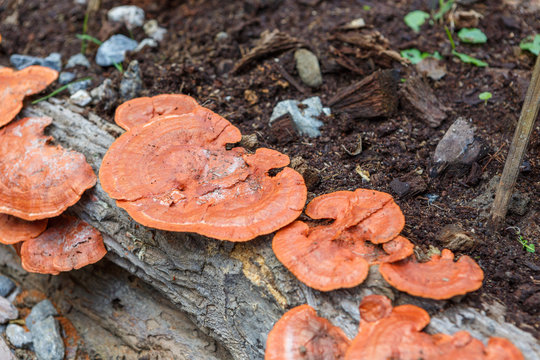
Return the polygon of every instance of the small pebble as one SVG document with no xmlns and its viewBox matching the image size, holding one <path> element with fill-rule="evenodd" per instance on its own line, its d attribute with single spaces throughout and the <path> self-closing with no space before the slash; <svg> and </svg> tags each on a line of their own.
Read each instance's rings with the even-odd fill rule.
<svg viewBox="0 0 540 360">
<path fill-rule="evenodd" d="M 68 72 L 61 72 L 59 75 L 58 81 L 60 85 L 64 85 L 67 84 L 75 79 L 76 75 L 74 73 Z"/>
<path fill-rule="evenodd" d="M 88 89 L 91 85 L 92 84 L 92 80 L 90 79 L 86 79 L 88 80 L 80 81 L 76 82 L 69 85 L 68 86 L 68 90 L 72 96 L 75 93 L 80 90 L 84 90 Z"/>
<path fill-rule="evenodd" d="M 120 88 L 120 92 L 121 98 L 125 100 L 129 100 L 137 97 L 142 89 L 142 84 L 141 73 L 138 61 L 134 60 L 130 62 L 127 70 L 124 73 L 121 81 Z"/>
<path fill-rule="evenodd" d="M 85 90 L 79 90 L 70 96 L 70 102 L 71 102 L 76 105 L 83 107 L 91 103 L 92 99 L 91 95 Z"/>
<path fill-rule="evenodd" d="M 270 120 L 270 125 L 277 119 L 287 114 L 290 114 L 297 130 L 300 135 L 307 135 L 310 137 L 316 137 L 320 136 L 320 131 L 319 129 L 324 123 L 316 118 L 323 113 L 328 116 L 330 113 L 330 108 L 323 108 L 321 101 L 319 97 L 311 97 L 300 102 L 296 100 L 286 100 L 279 102 L 274 108 Z"/>
<path fill-rule="evenodd" d="M 26 318 L 26 326 L 32 331 L 34 324 L 45 319 L 45 318 L 58 315 L 57 311 L 49 300 L 45 299 L 37 304 L 33 307 L 30 313 Z"/>
<path fill-rule="evenodd" d="M 20 70 L 32 65 L 38 65 L 51 68 L 55 70 L 60 71 L 62 67 L 61 54 L 57 53 L 52 53 L 45 58 L 42 58 L 24 55 L 17 54 L 13 54 L 10 58 L 10 62 L 16 69 Z"/>
<path fill-rule="evenodd" d="M 145 34 L 150 37 L 159 42 L 163 41 L 164 37 L 167 33 L 167 29 L 164 28 L 159 26 L 157 20 L 153 19 L 145 23 L 143 27 Z"/>
<path fill-rule="evenodd" d="M 34 324 L 33 328 L 31 329 L 33 340 L 34 349 L 37 357 L 40 360 L 63 360 L 65 351 L 64 344 L 60 333 L 60 329 L 58 321 L 54 317 L 50 316 Z"/>
<path fill-rule="evenodd" d="M 10 320 L 13 320 L 18 318 L 18 311 L 16 307 L 9 302 L 6 298 L 2 297 L 0 297 L 0 324 L 4 324 Z"/>
<path fill-rule="evenodd" d="M 33 340 L 31 332 L 26 332 L 23 327 L 16 324 L 9 324 L 6 329 L 6 334 L 7 338 L 11 344 L 17 348 L 30 348 Z"/>
<path fill-rule="evenodd" d="M 125 5 L 121 6 L 115 7 L 108 11 L 108 20 L 111 22 L 123 22 L 129 30 L 142 26 L 144 22 L 145 14 L 144 10 L 136 6 L 132 5 Z"/>
<path fill-rule="evenodd" d="M 80 53 L 76 53 L 78 54 L 71 56 L 66 65 L 66 68 L 71 68 L 77 66 L 84 66 L 82 67 L 90 68 L 91 65 L 88 59 L 82 54 Z"/>
<path fill-rule="evenodd" d="M 222 42 L 228 39 L 229 37 L 228 33 L 223 31 L 217 33 L 215 37 L 215 41 L 218 42 Z"/>
<path fill-rule="evenodd" d="M 5 297 L 7 297 L 12 291 L 15 287 L 15 283 L 9 278 L 3 275 L 0 275 L 0 296 Z"/>
<path fill-rule="evenodd" d="M 120 63 L 124 61 L 126 51 L 132 51 L 136 49 L 138 45 L 138 42 L 123 35 L 114 35 L 106 41 L 102 43 L 98 49 L 96 56 L 96 63 L 101 66 L 111 66 L 116 63 Z"/>
<path fill-rule="evenodd" d="M 322 83 L 322 77 L 318 59 L 316 55 L 310 51 L 306 49 L 299 49 L 295 51 L 294 56 L 296 63 L 296 68 L 302 81 L 308 86 L 315 88 L 315 87 L 319 87 Z"/>
</svg>

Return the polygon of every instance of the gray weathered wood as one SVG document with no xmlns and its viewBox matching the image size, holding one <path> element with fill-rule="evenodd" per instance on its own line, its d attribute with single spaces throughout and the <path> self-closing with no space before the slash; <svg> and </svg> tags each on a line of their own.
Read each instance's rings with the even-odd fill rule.
<svg viewBox="0 0 540 360">
<path fill-rule="evenodd" d="M 343 328 L 351 338 L 356 334 L 358 321 L 358 305 L 363 296 L 370 293 L 385 293 L 397 301 L 419 301 L 411 297 L 399 296 L 382 281 L 372 274 L 365 285 L 351 289 L 322 293 L 311 289 L 298 282 L 277 260 L 271 251 L 271 236 L 264 236 L 246 243 L 231 243 L 206 238 L 195 234 L 166 232 L 146 228 L 137 224 L 106 195 L 99 184 L 91 190 L 71 210 L 103 232 L 108 250 L 108 259 L 154 287 L 179 309 L 187 314 L 200 331 L 207 333 L 226 349 L 234 359 L 262 359 L 267 334 L 274 324 L 288 308 L 305 303 L 314 306 L 320 314 Z M 55 120 L 48 130 L 58 143 L 84 153 L 96 172 L 107 149 L 121 129 L 91 114 L 85 118 L 59 103 L 55 104 L 44 102 L 26 110 L 26 115 L 51 116 Z M 540 353 L 540 347 L 530 334 L 516 328 L 510 339 L 529 354 Z M 442 303 L 422 300 L 421 304 L 434 312 L 442 310 Z M 447 325 L 438 327 L 436 331 L 444 331 L 455 325 L 457 320 L 450 316 L 439 315 L 447 320 Z M 501 334 L 500 328 L 477 332 L 481 338 Z M 467 330 L 468 325 L 465 321 L 460 328 Z M 477 313 L 484 318 L 488 315 Z"/>
</svg>

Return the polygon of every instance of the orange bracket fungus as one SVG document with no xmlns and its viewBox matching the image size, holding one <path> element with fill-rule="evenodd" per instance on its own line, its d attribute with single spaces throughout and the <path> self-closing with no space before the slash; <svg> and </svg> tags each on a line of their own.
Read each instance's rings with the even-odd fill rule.
<svg viewBox="0 0 540 360">
<path fill-rule="evenodd" d="M 399 262 L 382 264 L 378 269 L 386 281 L 399 290 L 415 296 L 440 300 L 447 299 L 457 295 L 462 295 L 479 289 L 482 285 L 484 275 L 482 270 L 474 260 L 467 256 L 461 256 L 457 262 L 454 262 L 454 255 L 450 250 L 444 249 L 441 255 L 433 255 L 430 261 L 423 263 L 418 263 L 412 256 Z"/>
<path fill-rule="evenodd" d="M 26 118 L 15 121 L 0 130 L 0 213 L 9 214 L 28 221 L 49 218 L 61 214 L 64 210 L 78 201 L 85 190 L 95 185 L 96 181 L 96 176 L 82 154 L 64 149 L 50 144 L 52 138 L 43 134 L 44 128 L 52 122 L 51 118 L 43 117 L 41 118 Z"/>
<path fill-rule="evenodd" d="M 275 255 L 298 279 L 309 286 L 318 290 L 325 291 L 356 286 L 363 282 L 367 276 L 370 265 L 401 260 L 413 254 L 413 245 L 406 239 L 398 235 L 404 226 L 404 217 L 398 206 L 393 200 L 391 195 L 373 190 L 358 189 L 354 191 L 340 191 L 315 198 L 306 208 L 305 213 L 313 219 L 336 219 L 333 223 L 310 228 L 305 222 L 297 221 L 277 232 L 272 245 Z"/>
<path fill-rule="evenodd" d="M 58 78 L 58 72 L 50 68 L 39 66 L 30 66 L 19 71 L 16 71 L 10 68 L 0 68 L 0 102 L 1 106 L 0 117 L 0 127 L 10 122 L 19 112 L 23 106 L 23 101 L 24 97 L 30 95 L 38 93 L 42 91 L 54 81 Z"/>
<path fill-rule="evenodd" d="M 46 230 L 47 224 L 47 219 L 32 222 L 20 219 L 10 215 L 0 214 L 0 243 L 10 245 L 36 237 Z"/>
<path fill-rule="evenodd" d="M 100 171 L 101 185 L 110 196 L 138 222 L 146 226 L 171 231 L 193 232 L 221 240 L 248 241 L 260 235 L 270 233 L 290 223 L 299 216 L 306 201 L 307 191 L 302 176 L 291 168 L 285 168 L 273 177 L 268 174 L 268 170 L 288 166 L 289 157 L 271 149 L 259 149 L 253 154 L 248 154 L 241 146 L 227 150 L 226 145 L 239 142 L 241 138 L 240 131 L 225 119 L 209 110 L 193 103 L 189 97 L 173 97 L 179 105 L 174 107 L 169 96 L 145 98 L 131 107 L 118 110 L 117 115 L 125 119 L 130 118 L 129 112 L 146 108 L 143 118 L 126 122 L 122 125 L 129 129 L 114 142 L 104 157 Z M 149 119 L 156 112 L 166 114 Z M 154 108 L 155 104 L 160 104 L 159 111 Z"/>
<path fill-rule="evenodd" d="M 265 354 L 265 360 L 289 360 L 312 359 L 330 359 L 334 360 L 344 359 L 345 354 L 351 342 L 340 328 L 332 325 L 329 321 L 323 318 L 317 317 L 315 310 L 308 305 L 301 305 L 290 310 L 276 323 L 268 335 Z"/>
<path fill-rule="evenodd" d="M 360 306 L 360 315 L 361 319 L 358 333 L 346 353 L 345 360 L 360 360 L 364 359 L 377 360 L 416 360 L 420 359 L 441 360 L 453 360 L 457 359 L 470 360 L 496 360 L 520 360 L 524 358 L 518 349 L 506 339 L 498 338 L 490 338 L 487 347 L 483 345 L 481 341 L 473 338 L 468 332 L 460 331 L 453 335 L 439 334 L 431 335 L 421 332 L 423 328 L 429 324 L 430 318 L 426 311 L 414 305 L 402 305 L 393 308 L 389 299 L 380 295 L 371 295 L 364 298 Z"/>
<path fill-rule="evenodd" d="M 69 216 L 64 215 L 50 220 L 47 230 L 40 235 L 34 238 L 23 242 L 20 251 L 22 266 L 24 269 L 30 272 L 55 275 L 63 271 L 68 271 L 80 268 L 98 261 L 105 256 L 106 252 L 101 233 L 97 230 L 85 222 L 77 218 Z"/>
</svg>

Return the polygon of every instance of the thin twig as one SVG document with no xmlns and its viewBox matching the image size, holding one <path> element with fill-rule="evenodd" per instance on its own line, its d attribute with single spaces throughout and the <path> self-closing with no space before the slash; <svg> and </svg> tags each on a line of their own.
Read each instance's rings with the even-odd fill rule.
<svg viewBox="0 0 540 360">
<path fill-rule="evenodd" d="M 299 91 L 303 94 L 306 94 L 308 91 L 301 85 L 285 70 L 281 64 L 276 64 L 276 66 L 278 70 L 283 77 L 284 78 Z"/>
</svg>

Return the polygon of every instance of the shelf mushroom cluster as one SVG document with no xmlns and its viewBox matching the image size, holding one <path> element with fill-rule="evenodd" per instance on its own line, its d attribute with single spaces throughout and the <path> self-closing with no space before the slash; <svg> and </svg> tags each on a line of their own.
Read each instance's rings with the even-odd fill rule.
<svg viewBox="0 0 540 360">
<path fill-rule="evenodd" d="M 433 360 L 522 360 L 524 355 L 508 340 L 496 337 L 490 338 L 486 347 L 480 340 L 473 338 L 467 331 L 459 331 L 453 335 L 441 334 L 431 335 L 421 331 L 430 323 L 430 315 L 422 308 L 412 305 L 402 305 L 393 307 L 389 298 L 379 295 L 368 295 L 360 303 L 360 323 L 357 336 L 351 342 L 340 328 L 334 326 L 326 319 L 317 317 L 315 310 L 308 305 L 302 305 L 288 311 L 275 325 L 269 334 L 267 340 L 265 360 L 330 359 L 343 360 L 385 360 L 389 359 L 404 360 L 428 359 Z"/>
<path fill-rule="evenodd" d="M 52 119 L 47 117 L 12 120 L 21 109 L 24 96 L 41 91 L 54 81 L 58 75 L 56 71 L 41 66 L 32 66 L 19 71 L 6 68 L 0 69 L 0 101 L 2 108 L 0 119 L 0 243 L 11 245 L 15 245 L 21 256 L 23 268 L 31 272 L 53 274 L 79 268 L 99 260 L 104 256 L 106 252 L 101 234 L 85 222 L 73 217 L 61 215 L 67 208 L 79 200 L 84 191 L 94 186 L 97 179 L 92 169 L 82 154 L 64 149 L 60 146 L 51 144 L 52 137 L 44 135 L 44 129 L 52 123 Z"/>
<path fill-rule="evenodd" d="M 152 98 L 140 98 L 129 101 L 117 108 L 115 122 L 127 130 L 110 147 L 103 160 L 99 175 L 102 188 L 136 221 L 146 226 L 171 231 L 194 232 L 217 239 L 233 241 L 247 241 L 263 234 L 268 234 L 294 221 L 301 213 L 307 197 L 307 190 L 302 176 L 291 168 L 286 167 L 289 163 L 289 157 L 274 150 L 262 148 L 251 154 L 240 147 L 227 148 L 228 144 L 238 143 L 241 139 L 241 132 L 224 118 L 197 104 L 193 98 L 185 95 L 160 95 Z M 269 175 L 269 170 L 284 168 L 274 176 Z"/>
</svg>

